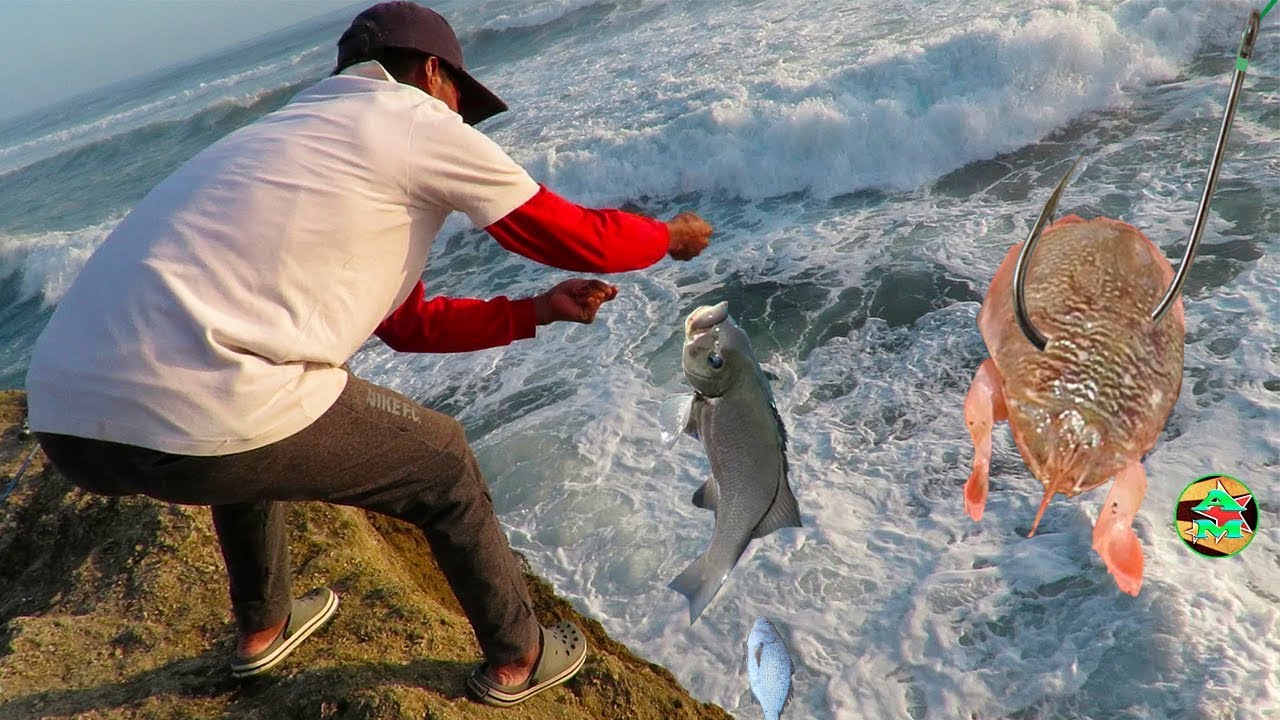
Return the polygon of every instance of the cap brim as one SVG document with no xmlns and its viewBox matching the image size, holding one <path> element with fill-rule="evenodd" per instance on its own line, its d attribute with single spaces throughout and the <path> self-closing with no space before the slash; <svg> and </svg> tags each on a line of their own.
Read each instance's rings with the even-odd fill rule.
<svg viewBox="0 0 1280 720">
<path fill-rule="evenodd" d="M 457 86 L 460 95 L 459 112 L 466 124 L 475 125 L 492 116 L 508 110 L 508 106 L 499 98 L 465 71 L 454 67 L 449 66 L 450 75 Z"/>
</svg>

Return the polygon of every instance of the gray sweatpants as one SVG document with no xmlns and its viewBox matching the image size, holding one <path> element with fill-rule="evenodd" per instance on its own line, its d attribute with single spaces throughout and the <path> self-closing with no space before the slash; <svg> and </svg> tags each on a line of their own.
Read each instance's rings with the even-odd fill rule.
<svg viewBox="0 0 1280 720">
<path fill-rule="evenodd" d="M 182 456 L 126 445 L 55 434 L 37 433 L 38 441 L 55 467 L 80 488 L 106 495 L 142 494 L 173 503 L 210 506 L 229 576 L 231 601 L 241 631 L 263 630 L 285 620 L 291 607 L 291 574 L 282 501 L 323 501 L 362 508 L 410 522 L 422 529 L 445 576 L 468 617 L 488 662 L 498 666 L 513 661 L 538 645 L 540 634 L 524 579 L 494 513 L 489 492 L 459 423 L 394 392 L 352 376 L 335 405 L 304 431 L 260 449 L 218 457 Z"/>
</svg>

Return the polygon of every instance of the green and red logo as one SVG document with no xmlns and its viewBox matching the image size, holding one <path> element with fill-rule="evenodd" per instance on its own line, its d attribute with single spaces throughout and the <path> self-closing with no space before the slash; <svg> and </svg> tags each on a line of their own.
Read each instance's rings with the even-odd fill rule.
<svg viewBox="0 0 1280 720">
<path fill-rule="evenodd" d="M 1237 554 L 1250 544 L 1257 530 L 1259 512 L 1254 494 L 1238 479 L 1224 475 L 1208 475 L 1193 481 L 1180 494 L 1176 510 L 1175 524 L 1180 538 L 1193 552 L 1206 557 L 1227 557 Z"/>
</svg>

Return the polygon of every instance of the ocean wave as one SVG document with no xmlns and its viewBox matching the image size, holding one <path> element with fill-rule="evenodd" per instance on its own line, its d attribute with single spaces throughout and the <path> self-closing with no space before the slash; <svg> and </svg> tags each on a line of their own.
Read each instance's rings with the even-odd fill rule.
<svg viewBox="0 0 1280 720">
<path fill-rule="evenodd" d="M 0 177 L 0 232 L 26 233 L 84 227 L 114 213 L 126 211 L 167 174 L 215 140 L 283 104 L 304 85 L 298 84 L 229 100 L 210 106 L 192 118 L 147 124 L 118 135 L 67 150 Z M 65 198 L 92 198 L 93 202 L 68 202 Z"/>
<path fill-rule="evenodd" d="M 262 97 L 298 82 L 299 69 L 308 75 L 319 74 L 319 60 L 303 64 L 317 54 L 320 48 L 312 48 L 279 60 L 225 76 L 193 84 L 83 123 L 64 128 L 0 149 L 0 176 L 10 174 L 56 154 L 113 138 L 152 124 L 192 119 L 212 107 L 228 103 L 251 105 Z"/>
<path fill-rule="evenodd" d="M 56 305 L 89 258 L 124 216 L 119 215 L 98 224 L 72 231 L 49 232 L 26 235 L 0 236 L 0 282 L 8 282 L 15 278 L 19 285 L 16 302 L 20 303 L 39 297 L 46 308 Z"/>
<path fill-rule="evenodd" d="M 525 30 L 545 26 L 584 8 L 601 5 L 614 5 L 615 3 L 598 0 L 551 0 L 546 2 L 531 3 L 512 12 L 498 14 L 492 18 L 483 22 L 471 31 L 472 33 L 499 32 L 514 30 Z"/>
<path fill-rule="evenodd" d="M 749 75 L 691 76 L 692 64 L 708 60 L 695 49 L 688 54 L 690 66 L 658 74 L 660 107 L 641 109 L 612 97 L 572 114 L 563 135 L 523 145 L 514 151 L 535 174 L 588 199 L 609 201 L 644 195 L 663 197 L 694 191 L 758 199 L 802 191 L 826 198 L 867 188 L 906 189 L 920 186 L 973 161 L 1009 152 L 1041 139 L 1092 112 L 1124 108 L 1150 85 L 1175 79 L 1200 50 L 1206 32 L 1237 24 L 1241 2 L 1156 3 L 1128 1 L 1108 10 L 1071 2 L 1002 19 L 974 19 L 924 41 L 881 47 L 865 54 L 848 53 L 838 61 L 788 61 Z M 603 86 L 609 78 L 588 76 L 585 80 Z M 650 121 L 629 123 L 623 112 Z M 1222 73 L 1230 72 L 1230 60 L 1222 59 Z"/>
<path fill-rule="evenodd" d="M 295 84 L 303 77 L 318 79 L 331 68 L 333 50 L 330 42 L 300 50 L 285 57 L 191 85 L 184 85 L 85 122 L 62 128 L 4 147 L 0 147 L 0 176 L 12 173 L 52 155 L 113 138 L 152 124 L 193 119 L 215 106 L 228 103 L 251 104 L 259 98 Z M 499 38 L 510 40 L 513 34 L 525 34 L 552 26 L 577 12 L 590 8 L 614 9 L 620 4 L 598 0 L 551 0 L 502 13 L 473 27 L 460 27 L 460 38 L 464 45 L 485 47 L 499 42 Z"/>
</svg>

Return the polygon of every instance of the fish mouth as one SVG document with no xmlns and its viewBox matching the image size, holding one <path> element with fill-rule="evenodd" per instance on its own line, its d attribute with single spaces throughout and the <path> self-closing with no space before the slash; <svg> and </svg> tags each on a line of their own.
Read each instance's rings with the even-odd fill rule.
<svg viewBox="0 0 1280 720">
<path fill-rule="evenodd" d="M 685 334 L 687 340 L 691 340 L 720 324 L 728 317 L 727 309 L 728 301 L 723 301 L 713 306 L 702 306 L 693 311 L 685 321 Z"/>
</svg>

